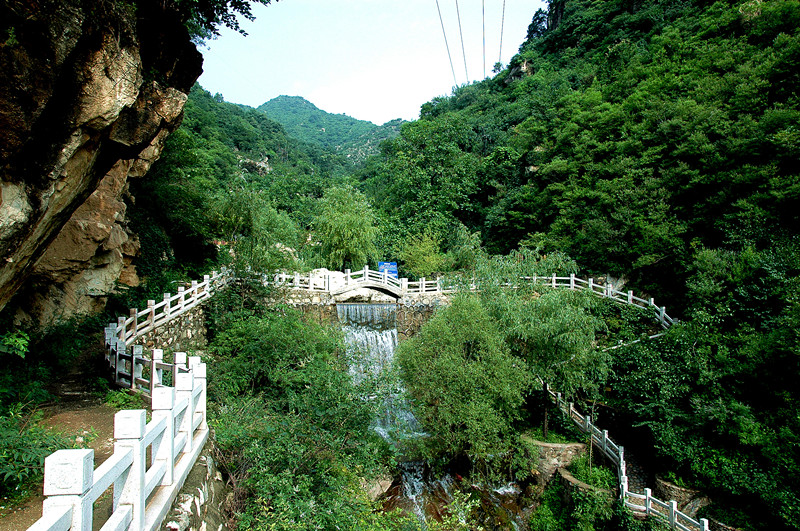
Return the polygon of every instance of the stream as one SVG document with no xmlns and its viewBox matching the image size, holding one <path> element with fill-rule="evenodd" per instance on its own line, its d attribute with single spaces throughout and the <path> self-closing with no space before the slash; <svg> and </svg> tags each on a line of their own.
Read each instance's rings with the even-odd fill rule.
<svg viewBox="0 0 800 531">
<path fill-rule="evenodd" d="M 417 516 L 422 530 L 427 528 L 426 522 L 432 519 L 440 520 L 448 506 L 452 503 L 454 487 L 464 491 L 477 493 L 481 500 L 482 511 L 486 516 L 483 523 L 487 529 L 527 529 L 517 502 L 521 493 L 515 485 L 503 485 L 493 488 L 467 483 L 457 472 L 434 473 L 426 462 L 418 461 L 406 461 L 398 463 L 398 473 L 389 489 L 381 498 L 385 510 L 401 509 Z M 350 359 L 350 372 L 356 383 L 391 370 L 398 341 L 395 304 L 338 303 L 337 308 L 338 317 L 343 328 Z M 385 386 L 380 396 L 370 397 L 381 401 L 381 406 L 374 422 L 373 429 L 386 440 L 394 444 L 425 435 L 404 398 L 404 390 L 397 385 Z"/>
</svg>

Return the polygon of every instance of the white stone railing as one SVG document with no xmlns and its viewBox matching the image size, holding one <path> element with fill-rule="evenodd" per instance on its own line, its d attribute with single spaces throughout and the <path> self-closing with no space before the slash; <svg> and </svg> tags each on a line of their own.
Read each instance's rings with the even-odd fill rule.
<svg viewBox="0 0 800 531">
<path fill-rule="evenodd" d="M 301 274 L 296 272 L 290 275 L 284 273 L 276 274 L 273 279 L 274 284 L 291 289 L 303 290 L 336 294 L 363 287 L 380 287 L 400 297 L 412 294 L 452 294 L 456 289 L 456 285 L 445 285 L 441 279 L 410 281 L 406 278 L 396 278 L 384 273 L 366 268 L 353 272 L 347 270 L 343 273 L 326 271 L 322 273 Z M 618 303 L 632 305 L 652 310 L 665 330 L 677 321 L 668 315 L 665 307 L 656 305 L 653 298 L 643 299 L 634 295 L 632 291 L 622 292 L 615 289 L 612 284 L 598 284 L 591 278 L 584 280 L 573 274 L 567 276 L 523 277 L 522 280 L 549 287 L 588 291 L 600 297 L 607 298 Z M 478 283 L 474 280 L 470 285 L 470 289 L 479 289 Z"/>
<path fill-rule="evenodd" d="M 652 496 L 651 489 L 645 487 L 645 494 L 634 493 L 628 490 L 628 478 L 626 468 L 624 446 L 615 444 L 608 434 L 607 430 L 601 430 L 593 424 L 589 415 L 581 415 L 575 408 L 572 402 L 567 402 L 563 400 L 560 393 L 556 393 L 548 389 L 550 399 L 554 401 L 558 408 L 571 419 L 580 430 L 591 435 L 591 442 L 596 447 L 615 465 L 618 479 L 619 495 L 625 506 L 635 514 L 656 518 L 672 529 L 683 531 L 709 531 L 709 520 L 702 518 L 697 520 L 678 510 L 676 501 L 664 502 Z"/>
<path fill-rule="evenodd" d="M 186 365 L 186 353 L 175 352 L 174 364 L 164 363 L 163 350 L 154 348 L 149 357 L 145 355 L 143 346 L 134 344 L 144 335 L 187 313 L 211 297 L 231 281 L 233 275 L 227 271 L 205 275 L 202 282 L 193 281 L 185 287 L 178 287 L 177 295 L 165 294 L 162 301 L 156 304 L 154 300 L 149 300 L 145 310 L 130 309 L 128 318 L 120 317 L 117 323 L 111 323 L 105 329 L 106 359 L 114 375 L 114 382 L 151 396 L 156 387 L 163 384 L 165 371 L 174 374 L 173 366 Z"/>
<path fill-rule="evenodd" d="M 388 274 L 388 272 L 371 270 L 367 265 L 364 269 L 353 271 L 346 269 L 343 273 L 326 271 L 325 273 L 319 274 L 312 272 L 305 274 L 295 272 L 289 275 L 281 273 L 275 275 L 273 281 L 277 285 L 293 289 L 297 289 L 335 294 L 363 287 L 381 287 L 393 293 L 399 297 L 411 294 L 436 293 L 446 293 L 447 289 L 443 287 L 439 278 L 433 280 L 422 278 L 417 281 L 411 281 L 406 278 L 397 278 Z"/>
<path fill-rule="evenodd" d="M 139 391 L 151 398 L 152 420 L 146 424 L 146 410 L 124 410 L 117 413 L 114 422 L 114 454 L 94 469 L 94 450 L 59 450 L 45 459 L 43 516 L 28 531 L 90 531 L 93 527 L 93 503 L 108 490 L 112 489 L 112 513 L 103 525 L 102 530 L 151 531 L 160 526 L 208 438 L 206 395 L 206 366 L 199 357 L 176 352 L 173 363 L 165 363 L 162 349 L 153 349 L 148 358 L 142 346 L 133 344 L 145 334 L 186 313 L 210 297 L 230 281 L 230 273 L 213 273 L 201 282 L 192 282 L 189 288 L 179 287 L 177 295 L 165 294 L 162 302 L 149 301 L 146 311 L 131 310 L 129 318 L 122 318 L 105 328 L 106 357 L 113 371 L 115 382 Z M 166 374 L 170 374 L 171 386 L 164 386 Z"/>
<path fill-rule="evenodd" d="M 102 530 L 152 531 L 160 526 L 209 436 L 206 412 L 206 366 L 195 356 L 189 358 L 189 370 L 177 369 L 175 387 L 156 386 L 151 397 L 153 419 L 146 424 L 146 410 L 124 410 L 117 413 L 114 420 L 114 454 L 94 469 L 94 451 L 90 449 L 58 450 L 45 459 L 43 516 L 28 531 L 90 531 L 93 527 L 93 503 L 108 490 L 112 488 L 112 513 L 103 525 Z"/>
</svg>

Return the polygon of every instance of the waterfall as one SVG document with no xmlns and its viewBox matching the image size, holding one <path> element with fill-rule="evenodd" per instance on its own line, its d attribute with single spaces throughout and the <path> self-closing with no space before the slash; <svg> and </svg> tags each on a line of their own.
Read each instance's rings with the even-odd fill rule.
<svg viewBox="0 0 800 531">
<path fill-rule="evenodd" d="M 405 392 L 392 366 L 397 342 L 396 304 L 338 303 L 337 314 L 344 331 L 349 360 L 349 370 L 356 384 L 360 384 L 372 378 L 378 379 L 380 391 L 368 399 L 381 401 L 372 427 L 381 437 L 402 449 L 404 440 L 427 436 L 419 425 L 404 397 Z M 398 464 L 398 477 L 383 499 L 384 510 L 401 509 L 415 515 L 419 521 L 421 529 L 427 529 L 426 521 L 430 518 L 441 519 L 443 512 L 453 501 L 454 477 L 446 472 L 435 478 L 428 465 L 420 461 L 405 461 Z M 494 488 L 472 485 L 471 489 L 496 508 L 503 515 L 504 525 L 500 527 L 487 524 L 487 529 L 524 529 L 525 525 L 518 507 L 513 507 L 520 492 L 514 484 Z"/>
<path fill-rule="evenodd" d="M 423 435 L 403 396 L 403 391 L 397 380 L 393 380 L 389 377 L 398 340 L 396 324 L 396 304 L 387 304 L 339 303 L 337 307 L 338 318 L 342 325 L 349 354 L 349 371 L 357 384 L 371 377 L 382 378 L 387 382 L 380 396 L 372 398 L 382 401 L 373 427 L 383 438 L 394 442 Z"/>
</svg>

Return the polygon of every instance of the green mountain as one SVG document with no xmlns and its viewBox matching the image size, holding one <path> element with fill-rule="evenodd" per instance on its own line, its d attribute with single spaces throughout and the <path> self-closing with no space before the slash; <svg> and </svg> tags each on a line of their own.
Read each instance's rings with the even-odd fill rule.
<svg viewBox="0 0 800 531">
<path fill-rule="evenodd" d="M 322 110 L 303 98 L 296 96 L 278 96 L 256 108 L 267 114 L 268 117 L 283 125 L 289 135 L 303 141 L 325 147 L 345 156 L 351 163 L 359 163 L 369 156 L 377 154 L 381 141 L 397 137 L 403 120 L 396 119 L 379 126 L 367 121 L 359 120 L 343 114 L 332 114 Z"/>
<path fill-rule="evenodd" d="M 458 88 L 453 94 L 422 105 L 420 120 L 404 126 L 401 136 L 382 148 L 381 158 L 362 169 L 362 187 L 381 211 L 390 241 L 423 241 L 450 254 L 464 249 L 464 228 L 492 253 L 506 253 L 526 246 L 543 254 L 568 253 L 592 277 L 610 274 L 680 312 L 681 324 L 664 339 L 615 352 L 603 403 L 611 417 L 637 428 L 630 439 L 651 443 L 653 466 L 709 493 L 716 503 L 710 514 L 745 529 L 800 529 L 800 418 L 798 414 L 800 287 L 800 11 L 799 1 L 615 0 L 549 1 L 549 11 L 537 11 L 518 56 L 493 79 Z"/>
</svg>

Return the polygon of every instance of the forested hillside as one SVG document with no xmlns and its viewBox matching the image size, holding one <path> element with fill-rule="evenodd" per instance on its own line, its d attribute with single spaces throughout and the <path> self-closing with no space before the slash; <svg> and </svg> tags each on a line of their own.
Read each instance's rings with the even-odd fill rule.
<svg viewBox="0 0 800 531">
<path fill-rule="evenodd" d="M 613 375 L 601 400 L 652 442 L 662 467 L 726 500 L 742 514 L 725 517 L 748 528 L 764 525 L 799 527 L 800 421 L 797 417 L 800 345 L 797 288 L 800 283 L 800 172 L 800 3 L 793 1 L 550 1 L 549 12 L 537 12 L 525 42 L 508 68 L 491 80 L 458 88 L 453 95 L 423 105 L 419 121 L 405 125 L 399 138 L 383 146 L 382 155 L 362 169 L 362 186 L 379 210 L 394 242 L 417 241 L 420 248 L 444 252 L 462 244 L 464 233 L 477 232 L 487 251 L 503 254 L 520 246 L 569 253 L 586 275 L 610 274 L 680 310 L 683 323 L 666 338 L 623 351 L 612 362 Z"/>
<path fill-rule="evenodd" d="M 558 250 L 574 258 L 582 274 L 614 277 L 676 311 L 683 322 L 664 337 L 617 352 L 608 362 L 599 415 L 636 428 L 636 437 L 653 447 L 653 466 L 712 494 L 721 519 L 748 527 L 799 526 L 800 421 L 797 417 L 800 339 L 799 271 L 800 115 L 800 3 L 793 1 L 758 2 L 658 1 L 643 2 L 574 0 L 550 3 L 549 13 L 537 12 L 516 58 L 495 77 L 422 105 L 420 120 L 403 125 L 400 137 L 383 144 L 380 155 L 367 160 L 355 174 L 374 211 L 356 195 L 356 207 L 347 206 L 347 191 L 331 193 L 327 203 L 318 201 L 327 186 L 345 181 L 342 159 L 306 144 L 307 155 L 276 126 L 253 111 L 218 102 L 199 89 L 193 91 L 184 127 L 170 139 L 172 149 L 157 168 L 150 216 L 169 218 L 162 225 L 173 241 L 207 240 L 210 234 L 232 239 L 244 229 L 212 224 L 206 194 L 229 180 L 242 192 L 262 199 L 274 221 L 261 226 L 268 241 L 295 247 L 305 241 L 319 241 L 300 257 L 304 265 L 360 265 L 376 258 L 397 257 L 405 274 L 422 276 L 474 268 L 484 252 L 504 254 L 523 247 L 546 256 Z M 325 222 L 350 222 L 350 237 L 331 240 L 336 232 Z M 358 231 L 359 219 L 374 219 L 380 233 Z M 327 257 L 345 243 L 353 247 L 340 258 L 328 262 Z M 360 213 L 345 220 L 344 212 L 354 209 Z M 149 183 L 135 195 L 145 197 Z"/>
<path fill-rule="evenodd" d="M 291 136 L 309 143 L 325 147 L 344 156 L 352 163 L 359 163 L 369 156 L 377 154 L 379 146 L 382 141 L 396 137 L 403 122 L 400 118 L 381 125 L 376 125 L 370 122 L 356 119 L 343 114 L 331 114 L 320 109 L 310 102 L 299 96 L 279 96 L 257 107 L 272 119 L 282 124 Z"/>
<path fill-rule="evenodd" d="M 413 450 L 441 466 L 466 462 L 474 476 L 465 482 L 516 481 L 525 489 L 536 482 L 525 445 L 543 417 L 546 439 L 549 405 L 536 378 L 546 380 L 633 447 L 649 470 L 706 493 L 714 503 L 699 513 L 745 529 L 800 529 L 800 146 L 800 0 L 554 0 L 534 17 L 517 55 L 498 75 L 422 105 L 419 121 L 384 126 L 401 130 L 361 163 L 378 126 L 324 113 L 302 98 L 279 97 L 256 110 L 226 102 L 195 85 L 185 108 L 185 118 L 148 176 L 132 183 L 127 198 L 131 229 L 142 243 L 135 266 L 146 283 L 124 295 L 135 304 L 167 289 L 174 280 L 194 277 L 224 263 L 243 273 L 374 266 L 377 260 L 397 259 L 402 276 L 482 280 L 480 293 L 462 293 L 398 352 L 399 370 L 426 435 Z M 222 457 L 241 498 L 241 527 L 290 528 L 311 513 L 318 528 L 405 529 L 408 521 L 382 513 L 363 494 L 363 480 L 391 471 L 404 450 L 377 437 L 369 426 L 375 405 L 361 399 L 386 382 L 352 382 L 342 339 L 330 330 L 304 324 L 300 313 L 264 306 L 262 288 L 243 285 L 210 306 L 210 356 L 216 384 L 209 390 Z M 602 278 L 665 305 L 679 322 L 656 339 L 652 315 L 612 306 L 573 292 L 513 286 L 516 278 L 556 273 Z M 530 529 L 616 529 L 607 504 L 594 504 L 592 514 L 531 512 Z M 29 336 L 5 326 L 0 353 L 35 372 L 38 353 L 25 359 Z M 9 372 L 0 383 L 4 409 L 26 397 Z M 544 486 L 530 506 L 550 508 Z"/>
<path fill-rule="evenodd" d="M 136 202 L 133 224 L 141 238 L 143 251 L 138 263 L 139 271 L 151 280 L 165 271 L 190 268 L 196 274 L 208 268 L 208 261 L 217 259 L 217 245 L 238 246 L 239 257 L 253 260 L 258 255 L 266 253 L 257 263 L 290 266 L 297 255 L 278 252 L 275 246 L 277 242 L 296 250 L 304 240 L 298 229 L 307 228 L 315 214 L 317 201 L 328 188 L 345 180 L 347 163 L 344 158 L 318 146 L 290 138 L 281 125 L 269 119 L 261 112 L 214 98 L 198 85 L 191 90 L 182 127 L 168 139 L 165 153 L 148 178 L 137 183 L 131 190 Z"/>
</svg>

